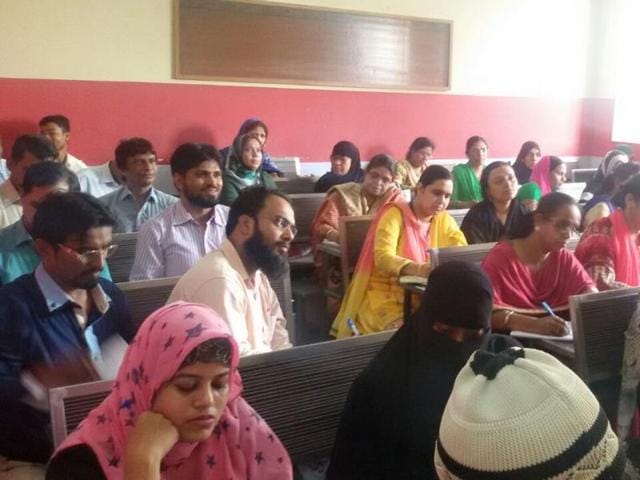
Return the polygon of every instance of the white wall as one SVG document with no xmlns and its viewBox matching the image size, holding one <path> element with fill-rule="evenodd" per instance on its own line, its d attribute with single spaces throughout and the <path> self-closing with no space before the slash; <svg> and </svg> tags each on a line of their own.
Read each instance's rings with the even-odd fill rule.
<svg viewBox="0 0 640 480">
<path fill-rule="evenodd" d="M 451 93 L 460 94 L 568 98 L 611 96 L 612 75 L 607 62 L 608 41 L 602 37 L 611 29 L 615 0 L 451 0 L 286 0 L 282 2 L 359 11 L 454 20 Z M 0 77 L 39 78 L 157 82 L 172 82 L 172 0 L 0 0 Z"/>
</svg>

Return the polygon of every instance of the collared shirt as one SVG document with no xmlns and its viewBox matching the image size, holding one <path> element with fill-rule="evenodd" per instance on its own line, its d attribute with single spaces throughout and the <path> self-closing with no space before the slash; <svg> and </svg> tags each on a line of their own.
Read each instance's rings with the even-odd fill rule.
<svg viewBox="0 0 640 480">
<path fill-rule="evenodd" d="M 81 191 L 89 194 L 97 198 L 104 196 L 118 189 L 121 185 L 113 176 L 109 167 L 109 162 L 102 165 L 89 167 L 82 170 L 77 173 Z"/>
<path fill-rule="evenodd" d="M 164 210 L 178 201 L 176 197 L 157 190 L 152 187 L 143 205 L 141 207 L 127 186 L 122 186 L 117 190 L 100 198 L 100 201 L 107 206 L 116 218 L 116 227 L 113 229 L 114 233 L 127 233 L 139 231 L 141 225 Z"/>
<path fill-rule="evenodd" d="M 0 411 L 0 423 L 3 427 L 0 443 L 0 455 L 17 460 L 44 461 L 50 455 L 52 447 L 47 431 L 48 415 L 33 409 L 20 399 L 29 399 L 29 393 L 22 381 L 24 372 L 34 372 L 38 366 L 55 370 L 57 365 L 74 362 L 93 353 L 92 342 L 98 347 L 117 334 L 127 342 L 131 341 L 135 333 L 135 328 L 123 293 L 111 282 L 100 279 L 99 284 L 109 302 L 109 307 L 103 314 L 97 306 L 88 313 L 85 329 L 78 323 L 77 305 L 65 295 L 41 266 L 37 273 L 26 275 L 0 289 L 0 403 L 3 407 Z"/>
<path fill-rule="evenodd" d="M 82 170 L 87 168 L 86 163 L 79 159 L 69 153 L 68 152 L 63 165 L 76 174 Z"/>
<path fill-rule="evenodd" d="M 286 327 L 286 321 L 279 304 L 278 299 L 265 274 L 259 270 L 252 275 L 248 274 L 236 249 L 229 240 L 225 239 L 218 250 L 206 255 L 178 281 L 167 303 L 181 300 L 209 305 L 228 323 L 233 336 L 238 343 L 241 355 L 248 355 L 291 347 Z"/>
<path fill-rule="evenodd" d="M 216 205 L 210 219 L 203 225 L 197 222 L 185 208 L 181 200 L 143 225 L 138 234 L 135 259 L 131 271 L 130 280 L 139 280 L 168 277 L 183 275 L 206 254 L 218 249 L 223 240 L 226 236 L 225 231 L 228 215 L 229 207 L 222 205 Z"/>
<path fill-rule="evenodd" d="M 0 158 L 0 182 L 3 182 L 9 178 L 10 174 L 10 172 L 7 166 L 7 162 L 5 158 Z"/>
<path fill-rule="evenodd" d="M 16 222 L 22 217 L 22 207 L 20 204 L 20 196 L 14 187 L 10 180 L 5 180 L 0 186 L 0 228 L 3 228 Z"/>
<path fill-rule="evenodd" d="M 34 241 L 26 230 L 22 220 L 0 230 L 0 286 L 1 286 L 13 281 L 22 275 L 33 272 L 40 262 L 40 258 L 35 250 Z M 100 276 L 108 280 L 111 280 L 110 272 L 106 264 Z"/>
</svg>

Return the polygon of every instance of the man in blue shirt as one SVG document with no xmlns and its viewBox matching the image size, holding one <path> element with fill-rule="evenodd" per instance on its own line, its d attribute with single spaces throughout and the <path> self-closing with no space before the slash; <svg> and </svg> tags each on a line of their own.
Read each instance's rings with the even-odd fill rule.
<svg viewBox="0 0 640 480">
<path fill-rule="evenodd" d="M 115 158 L 117 166 L 124 177 L 125 183 L 122 187 L 100 198 L 116 218 L 115 233 L 128 233 L 138 231 L 141 225 L 179 200 L 175 197 L 156 189 L 153 186 L 158 168 L 156 154 L 152 145 L 149 141 L 143 138 L 132 138 L 121 141 L 115 151 Z"/>
<path fill-rule="evenodd" d="M 70 191 L 80 191 L 76 175 L 61 164 L 52 162 L 41 162 L 33 165 L 27 169 L 23 182 L 23 194 L 20 200 L 23 211 L 22 219 L 0 231 L 0 286 L 9 283 L 24 274 L 33 272 L 40 261 L 35 249 L 34 242 L 30 234 L 37 205 L 49 194 Z M 111 280 L 107 265 L 101 274 L 104 278 Z"/>
<path fill-rule="evenodd" d="M 45 462 L 51 453 L 52 445 L 49 433 L 49 415 L 41 406 L 40 389 L 98 379 L 103 343 L 119 336 L 127 342 L 132 340 L 135 330 L 123 293 L 111 282 L 98 277 L 106 259 L 115 249 L 112 240 L 113 217 L 99 201 L 86 194 L 73 192 L 50 195 L 39 204 L 33 220 L 32 234 L 37 252 L 43 262 L 32 272 L 0 288 L 0 406 L 0 455 L 13 460 Z"/>
</svg>

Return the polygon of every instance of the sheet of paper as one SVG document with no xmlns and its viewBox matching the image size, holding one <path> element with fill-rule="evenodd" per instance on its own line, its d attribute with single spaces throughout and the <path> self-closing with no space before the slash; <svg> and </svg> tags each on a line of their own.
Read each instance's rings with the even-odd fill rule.
<svg viewBox="0 0 640 480">
<path fill-rule="evenodd" d="M 517 331 L 512 331 L 511 335 L 518 338 L 539 339 L 543 339 L 559 341 L 573 342 L 573 333 L 570 322 L 567 324 L 569 328 L 569 332 L 567 335 L 559 337 L 560 336 L 543 335 L 529 332 Z"/>
</svg>

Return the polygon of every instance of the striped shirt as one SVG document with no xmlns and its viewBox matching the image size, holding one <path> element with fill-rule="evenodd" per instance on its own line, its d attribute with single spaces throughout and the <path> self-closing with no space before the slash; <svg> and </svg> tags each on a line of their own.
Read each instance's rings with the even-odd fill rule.
<svg viewBox="0 0 640 480">
<path fill-rule="evenodd" d="M 180 201 L 143 225 L 138 234 L 135 259 L 129 280 L 139 280 L 168 277 L 182 275 L 200 260 L 207 253 L 217 250 L 225 237 L 225 231 L 229 210 L 228 206 L 216 205 L 213 214 L 205 225 L 196 222 Z"/>
<path fill-rule="evenodd" d="M 176 197 L 152 188 L 143 205 L 141 207 L 130 191 L 126 186 L 122 186 L 117 190 L 107 195 L 100 197 L 100 201 L 108 207 L 116 219 L 116 225 L 113 230 L 114 233 L 129 233 L 138 231 L 143 223 L 157 215 L 170 206 L 178 201 Z"/>
</svg>

